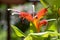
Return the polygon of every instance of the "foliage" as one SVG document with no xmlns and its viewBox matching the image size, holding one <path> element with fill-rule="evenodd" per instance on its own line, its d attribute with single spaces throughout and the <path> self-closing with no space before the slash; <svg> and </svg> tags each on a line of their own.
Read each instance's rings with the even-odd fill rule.
<svg viewBox="0 0 60 40">
<path fill-rule="evenodd" d="M 39 39 L 43 40 L 49 37 L 49 35 L 51 40 L 52 38 L 60 36 L 60 33 L 57 32 L 56 29 L 55 25 L 53 23 L 48 30 L 51 30 L 49 31 L 39 33 L 35 33 L 31 32 L 33 33 L 30 32 L 27 36 L 26 35 L 24 40 L 41 40 Z M 21 36 L 25 37 L 22 35 L 25 35 L 21 33 L 23 32 L 19 31 L 18 32 L 19 33 L 16 33 L 17 31 L 15 31 L 20 29 L 15 29 L 18 27 L 14 26 L 11 26 L 14 27 L 14 28 L 13 28 L 16 34 L 18 35 L 16 36 L 23 37 Z M 33 27 L 32 26 L 32 28 L 33 28 Z M 32 31 L 33 31 L 33 30 L 32 29 Z"/>
<path fill-rule="evenodd" d="M 11 26 L 14 30 L 18 37 L 19 36 L 20 37 L 25 36 L 23 32 L 20 31 L 22 30 L 19 30 L 16 26 L 12 25 Z"/>
</svg>

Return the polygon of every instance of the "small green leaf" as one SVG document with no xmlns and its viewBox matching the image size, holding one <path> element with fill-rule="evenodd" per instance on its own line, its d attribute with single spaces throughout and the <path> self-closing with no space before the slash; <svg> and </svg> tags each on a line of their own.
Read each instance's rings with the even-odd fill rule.
<svg viewBox="0 0 60 40">
<path fill-rule="evenodd" d="M 13 25 L 11 25 L 11 26 L 15 32 L 18 37 L 25 37 L 24 33 L 15 26 Z"/>
<path fill-rule="evenodd" d="M 43 32 L 39 33 L 30 33 L 29 35 L 37 36 L 42 37 L 48 37 L 49 36 L 49 32 Z"/>
<path fill-rule="evenodd" d="M 57 30 L 56 23 L 54 23 L 47 29 L 50 31 L 57 32 Z"/>
<path fill-rule="evenodd" d="M 33 40 L 44 40 L 44 38 L 39 35 L 32 35 Z"/>
</svg>

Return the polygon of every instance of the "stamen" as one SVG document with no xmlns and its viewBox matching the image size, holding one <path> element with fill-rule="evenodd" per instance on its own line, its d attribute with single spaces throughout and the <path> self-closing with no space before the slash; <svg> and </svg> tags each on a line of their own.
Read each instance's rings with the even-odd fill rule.
<svg viewBox="0 0 60 40">
<path fill-rule="evenodd" d="M 33 16 L 34 18 L 35 9 L 34 5 L 32 5 L 33 11 Z"/>
<path fill-rule="evenodd" d="M 18 13 L 12 13 L 12 15 L 17 14 L 21 13 L 20 12 L 20 11 L 13 9 L 7 9 L 8 11 L 12 10 L 10 11 L 16 12 Z"/>
</svg>

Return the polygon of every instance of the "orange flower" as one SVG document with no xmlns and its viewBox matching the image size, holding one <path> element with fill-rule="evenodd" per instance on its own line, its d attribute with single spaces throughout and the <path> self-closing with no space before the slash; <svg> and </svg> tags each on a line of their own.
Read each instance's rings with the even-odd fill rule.
<svg viewBox="0 0 60 40">
<path fill-rule="evenodd" d="M 33 18 L 32 15 L 26 12 L 20 12 L 19 18 L 20 17 L 22 17 L 28 20 L 28 21 L 32 21 L 35 26 L 37 30 L 38 33 L 40 31 L 40 27 L 45 24 L 47 23 L 44 21 L 43 21 L 39 23 L 39 21 L 42 17 L 43 19 L 43 17 L 46 13 L 47 12 L 47 8 L 44 8 L 38 12 Z"/>
</svg>

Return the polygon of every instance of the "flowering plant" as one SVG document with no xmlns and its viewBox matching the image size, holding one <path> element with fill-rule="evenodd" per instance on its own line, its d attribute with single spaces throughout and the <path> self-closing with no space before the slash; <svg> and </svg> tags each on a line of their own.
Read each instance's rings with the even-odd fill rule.
<svg viewBox="0 0 60 40">
<path fill-rule="evenodd" d="M 28 33 L 26 32 L 26 33 L 24 33 L 19 29 L 16 26 L 13 25 L 10 26 L 13 28 L 18 37 L 25 37 L 24 40 L 40 40 L 41 39 L 41 40 L 44 40 L 46 38 L 48 39 L 50 37 L 51 38 L 51 37 L 60 36 L 60 34 L 57 31 L 55 26 L 55 23 L 52 24 L 51 27 L 48 29 L 48 31 L 45 31 L 45 32 L 40 32 L 41 28 L 43 25 L 46 25 L 48 23 L 49 20 L 45 20 L 44 18 L 43 20 L 39 20 L 42 18 L 46 15 L 46 12 L 47 12 L 47 8 L 44 8 L 38 12 L 35 16 L 32 16 L 32 15 L 26 12 L 21 12 L 19 13 L 19 18 L 27 19 L 30 22 L 30 28 L 29 28 Z M 56 19 L 52 19 L 52 20 L 56 20 Z M 51 32 L 50 30 L 52 30 Z M 26 35 L 26 34 L 28 34 Z M 52 31 L 53 31 L 53 32 Z M 54 35 L 53 35 L 54 34 Z M 42 39 L 41 38 L 42 38 Z"/>
<path fill-rule="evenodd" d="M 57 15 L 57 13 L 60 13 L 58 12 L 59 10 L 58 10 L 58 7 L 60 7 L 60 4 L 59 4 L 60 2 L 58 2 L 59 0 L 58 1 L 56 0 L 51 1 L 51 0 L 40 0 L 40 1 L 44 5 L 44 7 L 47 7 L 47 5 L 49 5 L 50 7 L 49 9 L 48 8 L 44 8 L 38 12 L 37 12 L 35 16 L 32 16 L 30 13 L 27 13 L 27 12 L 21 12 L 19 13 L 19 18 L 21 18 L 22 17 L 23 19 L 27 19 L 30 22 L 30 28 L 29 28 L 28 33 L 26 32 L 26 34 L 24 34 L 23 32 L 19 30 L 16 26 L 11 25 L 11 27 L 14 29 L 15 32 L 17 34 L 17 36 L 22 37 L 23 36 L 25 37 L 24 40 L 60 40 L 60 33 L 58 33 L 58 31 L 57 31 L 57 26 L 60 21 L 59 21 L 60 20 L 60 16 Z M 48 23 L 48 25 L 47 25 L 47 30 L 43 32 L 40 32 L 42 26 L 43 27 L 43 25 L 46 25 Z M 41 20 L 46 15 L 46 12 L 50 13 L 47 18 L 49 19 L 49 18 L 54 18 L 55 19 L 45 20 L 45 19 Z M 51 23 L 47 21 L 55 20 L 55 21 L 53 21 Z M 49 10 L 47 11 L 47 9 Z M 51 14 L 52 16 L 50 16 Z M 56 23 L 56 22 L 58 22 Z M 43 29 L 43 30 L 45 30 Z M 57 2 L 57 3 L 56 2 Z M 47 4 L 48 3 L 48 4 Z M 52 14 L 51 13 L 52 13 Z M 49 16 L 50 16 L 50 17 Z M 48 18 L 49 17 L 49 18 Z M 49 27 L 48 27 L 49 26 Z M 27 35 L 26 35 L 27 34 Z"/>
</svg>

